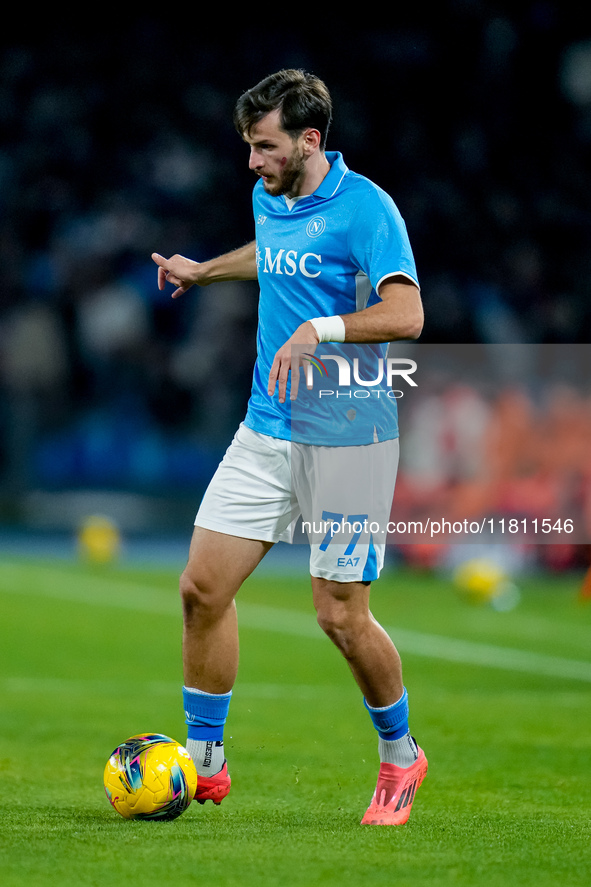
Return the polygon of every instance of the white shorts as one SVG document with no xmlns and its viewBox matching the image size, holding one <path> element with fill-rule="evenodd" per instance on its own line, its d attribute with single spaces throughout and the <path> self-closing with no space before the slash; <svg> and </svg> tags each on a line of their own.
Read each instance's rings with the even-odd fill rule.
<svg viewBox="0 0 591 887">
<path fill-rule="evenodd" d="M 311 544 L 310 570 L 311 576 L 344 582 L 371 581 L 377 578 L 382 568 L 399 457 L 399 443 L 397 439 L 362 446 L 330 447 L 299 444 L 261 434 L 241 424 L 204 495 L 195 520 L 195 525 L 226 534 L 275 543 L 280 541 L 298 544 L 298 540 Z"/>
</svg>

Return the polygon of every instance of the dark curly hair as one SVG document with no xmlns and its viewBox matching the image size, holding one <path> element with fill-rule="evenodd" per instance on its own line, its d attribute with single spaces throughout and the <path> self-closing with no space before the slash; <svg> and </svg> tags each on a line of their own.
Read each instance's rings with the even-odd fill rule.
<svg viewBox="0 0 591 887">
<path fill-rule="evenodd" d="M 234 125 L 241 136 L 250 132 L 253 126 L 269 113 L 280 109 L 280 127 L 294 139 L 308 128 L 319 130 L 321 137 L 320 146 L 323 151 L 326 146 L 327 135 L 332 118 L 332 102 L 330 94 L 324 82 L 317 77 L 304 71 L 296 69 L 284 69 L 265 78 L 252 88 L 244 92 L 237 101 L 234 112 Z"/>
</svg>

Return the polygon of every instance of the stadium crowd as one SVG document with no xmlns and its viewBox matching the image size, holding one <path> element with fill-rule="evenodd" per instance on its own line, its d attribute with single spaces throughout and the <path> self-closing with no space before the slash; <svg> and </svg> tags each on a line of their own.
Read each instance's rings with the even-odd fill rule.
<svg viewBox="0 0 591 887">
<path fill-rule="evenodd" d="M 253 284 L 229 284 L 195 292 L 176 302 L 157 290 L 151 251 L 208 257 L 252 239 L 249 172 L 245 147 L 231 126 L 233 102 L 245 85 L 284 65 L 311 69 L 326 79 L 335 97 L 335 118 L 328 146 L 342 151 L 348 166 L 368 175 L 393 195 L 406 221 L 417 260 L 426 314 L 423 342 L 585 343 L 588 339 L 591 205 L 588 166 L 591 144 L 591 43 L 576 14 L 554 1 L 508 4 L 454 0 L 440 4 L 428 19 L 418 10 L 399 15 L 397 27 L 346 29 L 330 23 L 301 38 L 251 27 L 193 43 L 191 33 L 167 32 L 165 23 L 141 17 L 113 32 L 58 26 L 38 39 L 4 37 L 0 55 L 0 492 L 9 497 L 33 486 L 106 486 L 149 490 L 202 485 L 244 411 L 254 356 L 257 291 Z"/>
<path fill-rule="evenodd" d="M 591 438 L 591 396 L 579 386 L 555 381 L 549 384 L 485 386 L 458 380 L 444 385 L 441 391 L 427 391 L 403 409 L 404 446 L 392 515 L 405 528 L 415 521 L 425 528 L 427 516 L 437 520 L 437 531 L 402 536 L 406 559 L 420 566 L 436 566 L 445 555 L 445 542 L 452 541 L 474 550 L 502 544 L 520 549 L 524 563 L 531 557 L 554 569 L 588 565 L 591 553 L 591 464 L 589 458 Z M 452 525 L 460 528 L 457 535 L 450 531 Z M 445 520 L 448 532 L 442 533 Z"/>
</svg>

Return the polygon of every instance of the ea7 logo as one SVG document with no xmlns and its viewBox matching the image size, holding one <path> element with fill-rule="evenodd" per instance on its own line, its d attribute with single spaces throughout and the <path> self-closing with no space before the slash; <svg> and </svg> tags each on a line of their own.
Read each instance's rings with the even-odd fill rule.
<svg viewBox="0 0 591 887">
<path fill-rule="evenodd" d="M 300 257 L 297 251 L 280 249 L 273 255 L 270 248 L 266 246 L 264 260 L 263 273 L 270 273 L 280 275 L 294 276 L 298 271 L 303 275 L 309 278 L 315 278 L 319 276 L 321 272 L 319 266 L 322 261 L 321 255 L 309 252 L 304 253 Z"/>
<path fill-rule="evenodd" d="M 337 566 L 342 567 L 356 567 L 360 560 L 359 556 L 354 558 L 350 557 L 346 558 L 347 557 L 338 557 L 337 560 Z"/>
</svg>

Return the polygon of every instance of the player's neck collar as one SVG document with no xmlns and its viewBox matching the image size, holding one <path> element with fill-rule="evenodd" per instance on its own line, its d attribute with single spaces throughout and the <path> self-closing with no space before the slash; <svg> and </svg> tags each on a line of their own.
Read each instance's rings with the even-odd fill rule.
<svg viewBox="0 0 591 887">
<path fill-rule="evenodd" d="M 340 152 L 329 152 L 327 151 L 325 155 L 330 165 L 329 171 L 319 186 L 314 193 L 315 197 L 326 199 L 334 195 L 338 188 L 344 176 L 349 171 Z"/>
</svg>

